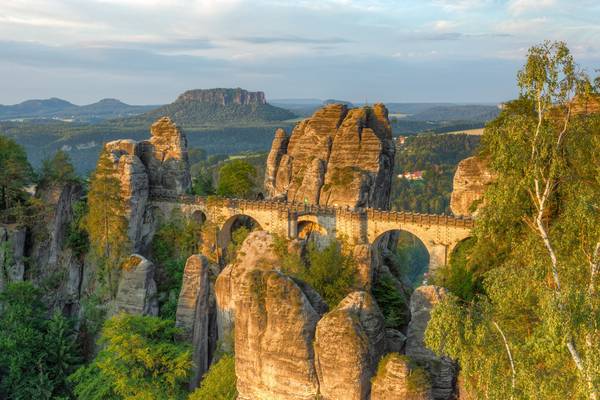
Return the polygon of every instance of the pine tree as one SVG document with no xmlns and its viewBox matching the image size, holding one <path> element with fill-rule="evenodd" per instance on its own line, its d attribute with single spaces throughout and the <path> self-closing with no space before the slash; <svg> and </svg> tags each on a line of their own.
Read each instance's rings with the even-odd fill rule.
<svg viewBox="0 0 600 400">
<path fill-rule="evenodd" d="M 116 295 L 115 278 L 114 270 L 119 269 L 125 255 L 130 251 L 130 245 L 127 234 L 128 222 L 126 216 L 126 209 L 121 194 L 120 182 L 116 175 L 114 164 L 107 152 L 103 152 L 100 156 L 98 164 L 90 182 L 90 189 L 88 195 L 88 213 L 85 220 L 86 228 L 89 234 L 90 247 L 100 267 L 100 281 L 107 284 L 111 296 Z"/>
</svg>

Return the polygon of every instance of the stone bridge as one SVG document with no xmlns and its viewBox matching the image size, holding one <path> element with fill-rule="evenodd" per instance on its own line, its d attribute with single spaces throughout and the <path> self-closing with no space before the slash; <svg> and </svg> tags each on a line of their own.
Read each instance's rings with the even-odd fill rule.
<svg viewBox="0 0 600 400">
<path fill-rule="evenodd" d="M 231 240 L 231 228 L 238 218 L 251 217 L 261 229 L 292 239 L 305 236 L 309 232 L 317 232 L 327 238 L 336 238 L 346 240 L 352 244 L 374 244 L 385 234 L 396 230 L 410 232 L 421 241 L 429 253 L 430 259 L 429 270 L 446 264 L 452 251 L 459 242 L 470 236 L 474 223 L 473 219 L 443 215 L 435 215 L 357 208 L 331 207 L 265 200 L 248 200 L 206 197 L 186 195 L 172 196 L 154 193 L 150 200 L 150 206 L 159 209 L 164 216 L 169 216 L 173 210 L 178 209 L 187 217 L 202 221 L 210 221 L 218 227 L 218 245 L 224 249 Z"/>
</svg>

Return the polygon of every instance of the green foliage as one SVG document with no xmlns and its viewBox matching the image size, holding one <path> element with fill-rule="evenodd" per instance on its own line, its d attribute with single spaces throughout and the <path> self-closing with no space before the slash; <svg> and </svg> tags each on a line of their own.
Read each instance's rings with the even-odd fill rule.
<svg viewBox="0 0 600 400">
<path fill-rule="evenodd" d="M 237 229 L 233 230 L 231 237 L 231 242 L 228 244 L 226 254 L 229 263 L 234 261 L 239 250 L 244 241 L 248 236 L 251 232 L 251 228 L 246 226 L 242 226 Z"/>
<path fill-rule="evenodd" d="M 256 175 L 256 170 L 252 165 L 245 161 L 240 159 L 235 159 L 226 163 L 219 171 L 219 179 L 216 192 L 218 196 L 241 198 L 249 198 L 252 194 L 255 188 L 254 179 Z"/>
<path fill-rule="evenodd" d="M 173 326 L 173 322 L 154 317 L 120 314 L 106 321 L 99 342 L 102 348 L 92 363 L 77 370 L 69 379 L 75 384 L 74 392 L 79 400 L 120 399 L 185 399 L 183 385 L 187 380 L 192 364 L 189 346 L 176 342 L 175 337 L 180 331 Z"/>
<path fill-rule="evenodd" d="M 486 191 L 484 205 L 476 229 L 476 242 L 462 254 L 455 255 L 457 265 L 472 275 L 464 278 L 483 281 L 483 290 L 456 287 L 463 300 L 452 296 L 434 309 L 426 334 L 426 342 L 430 347 L 459 360 L 467 389 L 477 398 L 504 399 L 592 399 L 600 384 L 600 305 L 598 293 L 598 266 L 600 262 L 600 216 L 598 212 L 600 195 L 600 140 L 597 133 L 600 128 L 600 114 L 571 114 L 571 97 L 576 93 L 581 98 L 587 94 L 579 90 L 590 85 L 578 72 L 564 43 L 545 43 L 531 49 L 525 66 L 518 76 L 522 95 L 521 99 L 507 104 L 498 118 L 487 126 L 483 141 L 483 151 L 497 175 L 496 182 Z"/>
<path fill-rule="evenodd" d="M 160 315 L 165 318 L 174 320 L 179 292 L 181 287 L 185 262 L 190 255 L 197 253 L 201 234 L 202 225 L 192 219 L 185 219 L 182 214 L 174 213 L 166 222 L 160 226 L 153 238 L 152 245 L 152 256 L 158 266 L 157 273 L 157 286 L 159 298 Z"/>
<path fill-rule="evenodd" d="M 212 175 L 207 169 L 203 168 L 198 173 L 193 179 L 192 192 L 196 195 L 202 196 L 215 195 L 215 190 L 213 184 Z"/>
<path fill-rule="evenodd" d="M 73 204 L 73 218 L 66 233 L 66 246 L 72 250 L 77 257 L 82 258 L 89 250 L 90 245 L 89 240 L 89 236 L 85 227 L 84 218 L 88 211 L 87 206 L 87 202 L 84 200 L 80 200 Z"/>
<path fill-rule="evenodd" d="M 41 292 L 28 282 L 9 284 L 0 296 L 0 304 L 2 308 L 0 315 L 0 397 L 14 399 L 47 399 L 70 395 L 70 389 L 65 377 L 71 373 L 79 362 L 79 352 L 76 346 L 76 340 L 72 326 L 60 313 L 55 312 L 49 321 L 46 316 L 46 309 L 42 301 Z"/>
<path fill-rule="evenodd" d="M 473 248 L 476 244 L 476 238 L 468 238 L 463 242 L 459 243 L 453 252 L 447 265 L 438 268 L 432 278 L 434 284 L 446 287 L 455 295 L 466 301 L 471 301 L 478 294 L 483 293 L 483 277 L 482 273 L 486 268 L 477 263 L 477 257 L 473 252 Z M 479 246 L 479 251 L 483 251 L 482 246 Z"/>
<path fill-rule="evenodd" d="M 394 279 L 387 275 L 382 275 L 375 283 L 372 290 L 372 293 L 376 300 L 384 316 L 386 328 L 402 329 L 410 320 L 410 314 L 408 310 L 405 297 L 396 286 Z"/>
<path fill-rule="evenodd" d="M 125 205 L 121 195 L 120 179 L 116 178 L 114 165 L 108 153 L 103 151 L 99 159 L 97 168 L 91 178 L 88 196 L 88 212 L 85 218 L 85 226 L 88 233 L 92 252 L 101 267 L 98 278 L 101 283 L 107 284 L 111 297 L 116 294 L 116 276 L 113 272 L 118 269 L 130 249 L 130 245 L 127 233 L 128 224 L 125 215 Z"/>
<path fill-rule="evenodd" d="M 335 307 L 344 297 L 352 291 L 355 282 L 356 264 L 351 254 L 343 253 L 340 243 L 333 241 L 322 249 L 314 242 L 308 242 L 307 256 L 305 261 L 297 254 L 287 252 L 287 245 L 280 240 L 276 247 L 282 258 L 282 267 L 284 271 L 306 282 L 317 291 L 331 308 Z"/>
<path fill-rule="evenodd" d="M 53 184 L 63 184 L 77 180 L 77 176 L 69 156 L 66 152 L 59 150 L 54 155 L 52 158 L 43 160 L 39 178 L 38 181 L 40 186 L 47 187 Z"/>
<path fill-rule="evenodd" d="M 32 182 L 33 175 L 33 171 L 27 160 L 27 156 L 23 148 L 13 140 L 4 136 L 0 136 L 0 211 L 5 210 L 16 205 L 24 200 L 26 196 L 24 190 L 25 187 Z"/>
<path fill-rule="evenodd" d="M 237 396 L 235 366 L 235 357 L 232 355 L 224 355 L 219 361 L 212 365 L 207 373 L 203 378 L 200 387 L 193 392 L 188 398 L 188 400 L 235 400 Z"/>
<path fill-rule="evenodd" d="M 390 266 L 390 270 L 399 280 L 408 281 L 414 287 L 421 285 L 423 278 L 428 266 L 429 260 L 429 253 L 423 244 L 416 236 L 404 231 L 395 232 L 395 238 L 396 246 L 391 254 L 386 253 L 385 263 Z"/>
<path fill-rule="evenodd" d="M 428 134 L 408 137 L 403 145 L 397 151 L 395 161 L 395 175 L 392 187 L 391 199 L 393 209 L 425 213 L 449 213 L 450 197 L 452 190 L 452 180 L 458 164 L 461 160 L 474 154 L 479 144 L 480 139 L 478 136 L 457 134 L 441 135 Z M 412 181 L 397 177 L 398 174 L 413 171 L 424 171 L 423 180 Z"/>
</svg>

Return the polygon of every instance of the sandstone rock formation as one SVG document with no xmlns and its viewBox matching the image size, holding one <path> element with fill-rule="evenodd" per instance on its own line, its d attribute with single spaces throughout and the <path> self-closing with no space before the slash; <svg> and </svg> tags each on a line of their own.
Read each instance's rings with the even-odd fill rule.
<svg viewBox="0 0 600 400">
<path fill-rule="evenodd" d="M 23 280 L 25 271 L 25 262 L 24 258 L 26 239 L 26 227 L 12 227 L 0 225 L 0 293 L 7 284 Z"/>
<path fill-rule="evenodd" d="M 237 289 L 238 293 L 235 303 L 235 356 L 238 396 L 239 400 L 277 399 L 302 400 L 314 399 L 318 392 L 318 379 L 315 371 L 313 343 L 315 328 L 320 317 L 305 294 L 293 280 L 277 271 L 263 271 L 255 269 L 244 274 Z"/>
<path fill-rule="evenodd" d="M 454 398 L 456 382 L 456 378 L 458 370 L 457 365 L 451 360 L 445 357 L 438 357 L 429 349 L 424 345 L 424 336 L 427 325 L 430 319 L 430 313 L 433 307 L 443 299 L 447 292 L 444 288 L 429 285 L 418 287 L 412 294 L 410 303 L 411 317 L 407 332 L 406 351 L 406 355 L 420 365 L 423 365 L 429 374 L 432 386 L 432 394 L 434 399 L 439 400 L 445 400 Z"/>
<path fill-rule="evenodd" d="M 383 316 L 372 296 L 367 292 L 360 291 L 351 293 L 333 310 L 325 315 L 317 325 L 315 340 L 316 363 L 321 397 L 325 400 L 366 400 L 370 392 L 370 379 L 374 374 L 379 360 L 385 348 L 385 333 Z"/>
<path fill-rule="evenodd" d="M 218 334 L 219 340 L 223 341 L 224 350 L 232 350 L 228 347 L 231 343 L 235 310 L 235 304 L 239 293 L 238 288 L 243 275 L 248 271 L 255 269 L 263 270 L 267 271 L 279 268 L 280 264 L 280 260 L 275 250 L 275 246 L 274 237 L 265 231 L 255 231 L 250 233 L 242 245 L 237 254 L 237 258 L 230 264 L 225 267 L 218 276 L 215 283 L 215 294 L 217 306 L 217 316 Z"/>
<path fill-rule="evenodd" d="M 151 189 L 157 188 L 174 192 L 178 194 L 186 192 L 191 186 L 191 181 L 187 148 L 187 138 L 180 128 L 167 117 L 163 117 L 154 123 L 151 128 L 151 136 L 150 140 L 141 142 L 141 159 L 147 169 Z"/>
<path fill-rule="evenodd" d="M 192 343 L 193 349 L 193 355 L 192 359 L 194 364 L 190 385 L 190 389 L 197 387 L 201 378 L 207 371 L 216 349 L 217 342 L 216 309 L 214 290 L 210 279 L 214 274 L 207 258 L 201 255 L 193 255 L 188 258 L 185 266 L 183 280 L 176 313 L 176 326 L 183 329 L 185 339 Z"/>
<path fill-rule="evenodd" d="M 177 101 L 197 101 L 218 104 L 223 106 L 232 104 L 243 105 L 266 104 L 266 99 L 264 93 L 260 91 L 256 92 L 252 92 L 239 88 L 234 89 L 220 88 L 214 89 L 198 89 L 186 91 L 178 97 Z"/>
<path fill-rule="evenodd" d="M 373 380 L 372 387 L 371 400 L 389 400 L 393 399 L 404 400 L 433 400 L 429 383 L 424 370 L 411 368 L 409 360 L 405 357 L 397 353 L 391 353 L 384 358 L 381 362 L 376 376 Z"/>
<path fill-rule="evenodd" d="M 117 294 L 115 301 L 114 308 L 115 313 L 123 312 L 138 315 L 147 315 L 158 316 L 157 288 L 154 279 L 155 266 L 152 262 L 137 254 L 132 254 L 124 264 L 119 282 Z"/>
<path fill-rule="evenodd" d="M 487 161 L 477 156 L 473 156 L 465 159 L 459 163 L 453 179 L 453 190 L 451 196 L 451 202 L 450 206 L 453 213 L 458 216 L 470 216 L 475 214 L 471 207 L 476 207 L 478 202 L 482 199 L 486 186 L 494 180 L 494 176 L 488 166 Z"/>
<path fill-rule="evenodd" d="M 389 195 L 393 170 L 393 160 L 395 152 L 386 108 L 382 104 L 349 110 L 344 104 L 330 104 L 315 112 L 312 117 L 304 120 L 296 125 L 288 140 L 281 130 L 277 131 L 268 160 L 265 178 L 265 186 L 269 197 L 313 204 L 364 207 L 388 208 L 389 204 Z"/>
</svg>

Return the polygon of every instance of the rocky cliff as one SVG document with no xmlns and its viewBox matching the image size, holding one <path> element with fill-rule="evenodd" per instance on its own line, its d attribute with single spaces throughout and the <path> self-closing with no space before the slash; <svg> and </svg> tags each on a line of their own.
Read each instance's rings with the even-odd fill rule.
<svg viewBox="0 0 600 400">
<path fill-rule="evenodd" d="M 282 130 L 277 130 L 268 159 L 265 186 L 269 197 L 313 204 L 364 207 L 387 208 L 389 204 L 389 196 L 393 171 L 393 161 L 395 152 L 387 110 L 383 104 L 377 104 L 372 107 L 349 109 L 344 104 L 330 104 L 315 112 L 313 116 L 297 124 L 288 138 Z"/>
<path fill-rule="evenodd" d="M 250 92 L 240 88 L 231 89 L 225 88 L 218 88 L 214 89 L 199 89 L 186 91 L 178 97 L 176 101 L 197 101 L 216 104 L 223 106 L 233 104 L 243 105 L 260 104 L 266 104 L 266 100 L 264 92 L 259 91 L 255 92 Z"/>
<path fill-rule="evenodd" d="M 478 204 L 482 199 L 487 185 L 493 181 L 494 176 L 488 166 L 487 161 L 477 156 L 473 156 L 465 159 L 459 163 L 453 179 L 453 190 L 451 196 L 451 202 L 450 206 L 453 213 L 458 216 L 473 216 L 476 212 Z"/>
</svg>

